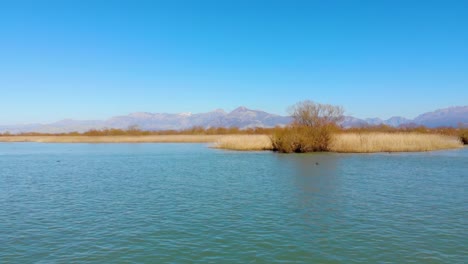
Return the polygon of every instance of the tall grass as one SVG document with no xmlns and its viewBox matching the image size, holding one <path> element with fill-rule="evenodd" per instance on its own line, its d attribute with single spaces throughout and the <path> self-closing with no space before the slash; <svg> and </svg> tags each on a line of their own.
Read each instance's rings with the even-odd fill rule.
<svg viewBox="0 0 468 264">
<path fill-rule="evenodd" d="M 330 142 L 327 150 L 332 152 L 353 153 L 395 152 L 416 152 L 459 148 L 463 146 L 458 137 L 435 134 L 405 133 L 388 133 L 374 132 L 372 133 L 342 133 L 332 134 Z M 231 136 L 223 136 L 215 143 L 215 147 L 219 148 L 235 150 L 275 150 L 274 144 L 267 135 L 233 135 Z M 296 138 L 290 140 L 284 141 L 288 144 L 301 141 Z M 297 137 L 298 134 L 288 132 L 286 136 Z"/>
<path fill-rule="evenodd" d="M 355 153 L 388 152 L 407 152 L 426 151 L 458 148 L 464 146 L 458 137 L 435 134 L 405 133 L 341 133 L 333 135 L 329 149 L 334 152 Z"/>
<path fill-rule="evenodd" d="M 384 133 L 380 132 L 360 133 L 343 132 L 331 134 L 331 139 L 327 151 L 338 152 L 363 153 L 378 152 L 396 152 L 425 151 L 458 148 L 463 146 L 460 137 L 436 134 L 406 133 Z M 237 150 L 273 150 L 274 148 L 270 136 L 266 135 L 160 135 L 138 136 L 52 136 L 0 136 L 0 142 L 42 142 L 65 143 L 132 143 L 149 142 L 160 143 L 169 142 L 192 143 L 214 143 L 214 147 L 219 148 Z"/>
<path fill-rule="evenodd" d="M 221 127 L 204 128 L 202 127 L 194 127 L 189 129 L 179 130 L 167 130 L 153 131 L 141 130 L 133 128 L 125 130 L 123 129 L 113 129 L 91 130 L 81 133 L 77 132 L 61 133 L 45 133 L 29 132 L 14 134 L 8 132 L 0 133 L 0 141 L 31 141 L 41 137 L 45 139 L 47 138 L 65 137 L 63 141 L 70 140 L 73 136 L 78 141 L 99 141 L 103 138 L 110 141 L 119 141 L 125 136 L 130 137 L 134 140 L 139 140 L 134 138 L 142 136 L 146 140 L 145 136 L 161 136 L 190 135 L 194 136 L 205 135 L 213 136 L 228 135 L 281 135 L 291 127 L 259 128 L 261 127 L 253 128 L 241 129 L 234 127 L 225 128 Z M 455 128 L 447 127 L 429 128 L 421 126 L 413 127 L 401 127 L 397 128 L 383 125 L 371 126 L 355 128 L 340 129 L 345 133 L 411 133 L 434 134 L 439 134 L 459 137 L 464 144 L 468 144 L 468 128 Z M 327 136 L 322 140 L 317 140 L 323 142 L 327 142 Z M 107 139 L 107 137 L 116 137 L 116 139 Z M 339 129 L 335 129 L 331 132 L 336 133 Z M 90 139 L 90 137 L 98 137 L 98 139 Z M 57 139 L 59 143 L 63 139 Z M 314 136 L 316 141 L 318 137 Z M 13 139 L 10 137 L 18 137 Z M 76 137 L 84 137 L 81 139 Z"/>
<path fill-rule="evenodd" d="M 226 149 L 233 150 L 252 151 L 261 150 L 272 150 L 273 148 L 271 140 L 269 136 L 265 135 L 233 135 L 229 136 L 224 136 L 218 139 L 214 146 L 216 148 Z"/>
</svg>

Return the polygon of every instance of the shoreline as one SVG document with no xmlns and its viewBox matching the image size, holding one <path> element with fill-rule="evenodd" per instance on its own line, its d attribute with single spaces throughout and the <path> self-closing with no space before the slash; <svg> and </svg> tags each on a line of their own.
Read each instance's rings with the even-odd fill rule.
<svg viewBox="0 0 468 264">
<path fill-rule="evenodd" d="M 227 134 L 225 135 L 152 135 L 98 136 L 78 136 L 56 135 L 26 136 L 22 135 L 0 136 L 0 143 L 28 142 L 45 143 L 94 143 L 98 144 L 113 143 L 211 143 L 211 148 L 242 151 L 274 151 L 269 135 L 249 135 Z M 417 134 L 413 133 L 401 134 L 373 133 L 362 134 L 350 133 L 334 134 L 329 152 L 334 153 L 365 153 L 424 152 L 440 150 L 458 149 L 464 146 L 461 142 L 454 137 L 432 134 Z"/>
<path fill-rule="evenodd" d="M 9 142 L 26 142 L 49 143 L 214 143 L 225 135 L 158 135 L 118 136 L 58 136 L 54 135 L 46 136 L 23 136 L 0 136 L 0 142 L 6 143 Z"/>
</svg>

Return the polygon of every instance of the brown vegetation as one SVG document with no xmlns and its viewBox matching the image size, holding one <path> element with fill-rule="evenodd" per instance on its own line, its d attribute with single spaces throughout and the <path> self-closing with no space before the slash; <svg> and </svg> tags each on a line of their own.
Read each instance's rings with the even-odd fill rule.
<svg viewBox="0 0 468 264">
<path fill-rule="evenodd" d="M 193 127 L 188 129 L 178 130 L 162 130 L 152 131 L 139 129 L 133 126 L 132 126 L 127 129 L 117 129 L 113 128 L 97 129 L 92 129 L 82 133 L 78 132 L 60 133 L 48 133 L 28 132 L 16 134 L 12 134 L 8 132 L 0 133 L 0 137 L 3 136 L 88 136 L 92 137 L 97 136 L 138 136 L 161 135 L 221 135 L 244 134 L 250 135 L 255 134 L 261 135 L 270 134 L 275 128 L 264 128 L 260 127 L 241 129 L 234 127 L 213 127 L 209 128 L 197 127 Z"/>
<path fill-rule="evenodd" d="M 272 142 L 269 136 L 265 135 L 231 135 L 229 136 L 223 136 L 218 139 L 214 145 L 215 148 L 234 150 L 250 151 L 267 150 L 273 150 Z"/>
<path fill-rule="evenodd" d="M 363 153 L 386 152 L 404 152 L 427 151 L 459 148 L 463 146 L 461 142 L 457 137 L 437 134 L 405 133 L 391 133 L 372 132 L 368 133 L 342 133 L 332 134 L 330 142 L 328 147 L 328 151 L 346 153 Z M 233 135 L 221 137 L 216 143 L 214 147 L 233 150 L 274 150 L 272 142 L 268 136 L 254 135 Z M 301 133 L 287 133 L 288 136 L 297 137 L 286 142 L 295 142 L 301 144 L 302 140 L 308 139 L 301 139 Z"/>
<path fill-rule="evenodd" d="M 468 129 L 460 129 L 460 130 L 458 134 L 458 135 L 460 139 L 463 143 L 463 144 L 467 145 L 468 143 Z"/>
<path fill-rule="evenodd" d="M 444 127 L 430 128 L 423 126 L 401 127 L 393 127 L 385 125 L 380 125 L 376 126 L 369 126 L 357 128 L 353 128 L 343 129 L 339 132 L 344 133 L 356 133 L 360 134 L 365 133 L 410 133 L 429 134 L 444 135 L 448 136 L 457 137 L 461 140 L 463 144 L 468 144 L 468 128 L 459 127 L 459 128 L 448 127 Z"/>
<path fill-rule="evenodd" d="M 271 139 L 273 145 L 273 149 L 280 152 L 287 153 L 292 153 L 294 152 L 299 153 L 321 151 L 327 151 L 329 143 L 331 139 L 330 127 L 316 128 L 312 127 L 300 126 L 293 126 L 282 129 L 276 130 Z"/>
<path fill-rule="evenodd" d="M 338 129 L 337 123 L 342 119 L 344 111 L 342 107 L 325 104 L 321 104 L 310 101 L 304 101 L 293 105 L 290 109 L 290 113 L 294 120 L 291 125 L 283 129 L 277 129 L 271 138 L 273 149 L 280 152 L 287 153 L 297 152 L 299 153 L 321 151 L 328 151 L 330 142 L 332 137 L 332 133 Z"/>
<path fill-rule="evenodd" d="M 138 136 L 53 136 L 48 136 L 4 136 L 0 137 L 0 141 L 7 142 L 33 142 L 56 143 L 141 143 L 145 142 L 164 143 L 172 142 L 187 143 L 214 143 L 214 147 L 218 148 L 236 150 L 273 150 L 273 145 L 269 135 L 160 135 Z M 462 143 L 457 137 L 437 134 L 407 133 L 383 133 L 379 132 L 361 133 L 356 133 L 346 132 L 332 134 L 328 149 L 328 151 L 361 153 L 378 152 L 426 151 L 461 147 Z M 296 139 L 291 142 L 301 142 Z M 286 129 L 277 129 L 278 132 Z"/>
<path fill-rule="evenodd" d="M 458 148 L 463 146 L 461 142 L 457 137 L 437 134 L 407 133 L 386 133 L 372 132 L 370 133 L 342 133 L 334 135 L 330 145 L 329 150 L 334 152 L 357 153 L 388 152 L 404 152 L 427 151 Z"/>
</svg>

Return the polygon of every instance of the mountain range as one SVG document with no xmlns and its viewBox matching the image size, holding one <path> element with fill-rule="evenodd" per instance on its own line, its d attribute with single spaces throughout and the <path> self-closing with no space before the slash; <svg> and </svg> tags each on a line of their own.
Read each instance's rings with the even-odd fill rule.
<svg viewBox="0 0 468 264">
<path fill-rule="evenodd" d="M 458 127 L 459 125 L 468 126 L 468 106 L 459 106 L 455 107 L 451 107 L 424 113 L 413 119 L 409 119 L 401 116 L 395 116 L 385 120 L 378 118 L 373 118 L 361 119 L 350 116 L 345 116 L 344 120 L 341 125 L 344 127 L 360 127 L 365 126 L 380 125 L 382 124 L 395 127 L 406 126 L 416 126 L 421 125 L 432 128 L 437 127 Z"/>
<path fill-rule="evenodd" d="M 210 127 L 237 127 L 241 128 L 258 127 L 266 127 L 283 126 L 289 124 L 293 118 L 287 116 L 283 116 L 272 114 L 262 111 L 249 109 L 245 107 L 239 107 L 229 113 L 219 108 L 211 112 L 194 114 L 190 113 L 180 113 L 176 114 L 166 113 L 158 113 L 138 112 L 127 115 L 113 117 L 106 120 L 79 120 L 67 119 L 48 124 L 4 125 L 0 127 L 0 132 L 20 133 L 25 132 L 33 132 L 48 133 L 83 132 L 93 129 L 113 128 L 126 129 L 131 126 L 136 126 L 143 130 L 177 130 L 190 128 L 196 126 L 207 128 Z M 346 116 L 341 124 L 344 127 L 358 127 L 383 124 L 396 127 L 403 126 L 423 125 L 429 127 L 437 127 L 441 126 L 456 127 L 460 125 L 468 126 L 468 106 L 460 106 L 441 109 L 431 112 L 424 113 L 413 119 L 409 119 L 397 116 L 384 120 L 379 118 L 373 118 L 361 119 L 350 116 Z"/>
</svg>

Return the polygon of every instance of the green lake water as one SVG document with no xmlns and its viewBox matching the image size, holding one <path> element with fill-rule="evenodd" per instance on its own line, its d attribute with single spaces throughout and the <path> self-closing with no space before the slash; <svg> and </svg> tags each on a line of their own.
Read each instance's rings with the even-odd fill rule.
<svg viewBox="0 0 468 264">
<path fill-rule="evenodd" d="M 320 263 L 468 263 L 468 235 L 467 228 L 468 206 L 468 149 L 419 153 L 377 154 L 280 154 L 268 152 L 236 152 L 211 149 L 204 144 L 72 144 L 0 143 L 0 263 L 79 263 L 84 262 L 105 263 Z"/>
</svg>

